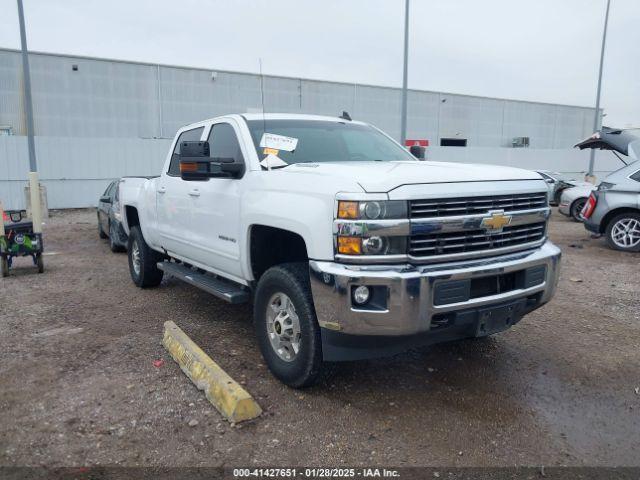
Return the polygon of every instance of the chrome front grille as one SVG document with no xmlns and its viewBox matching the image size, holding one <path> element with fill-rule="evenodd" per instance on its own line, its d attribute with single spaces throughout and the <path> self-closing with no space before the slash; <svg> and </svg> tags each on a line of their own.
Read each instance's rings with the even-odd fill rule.
<svg viewBox="0 0 640 480">
<path fill-rule="evenodd" d="M 550 214 L 546 191 L 505 195 L 410 200 L 410 234 L 408 242 L 408 254 L 411 259 L 427 263 L 493 256 L 539 246 L 546 240 L 547 221 Z"/>
<path fill-rule="evenodd" d="M 542 240 L 545 236 L 546 222 L 525 225 L 507 226 L 499 233 L 489 233 L 483 229 L 430 234 L 426 235 L 415 235 L 410 238 L 409 254 L 415 257 L 455 254 L 488 250 L 525 244 Z"/>
<path fill-rule="evenodd" d="M 479 197 L 449 198 L 422 200 L 414 200 L 410 202 L 410 211 L 411 219 L 427 218 L 476 214 L 483 214 L 493 210 L 503 210 L 504 212 L 537 209 L 547 207 L 547 196 L 546 192 Z"/>
</svg>

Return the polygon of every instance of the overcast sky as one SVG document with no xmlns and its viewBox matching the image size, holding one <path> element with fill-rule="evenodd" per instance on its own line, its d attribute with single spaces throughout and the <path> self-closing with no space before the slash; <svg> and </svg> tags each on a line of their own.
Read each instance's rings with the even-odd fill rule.
<svg viewBox="0 0 640 480">
<path fill-rule="evenodd" d="M 404 0 L 171 0 L 24 0 L 29 49 L 33 50 L 252 72 L 258 72 L 258 58 L 262 57 L 264 74 L 270 74 L 394 86 L 401 86 Z M 409 88 L 590 106 L 594 105 L 600 47 L 606 0 L 411 0 Z M 607 114 L 604 124 L 620 127 L 640 125 L 640 0 L 612 0 L 603 82 L 602 106 Z M 0 47 L 20 48 L 16 0 L 0 0 Z"/>
</svg>

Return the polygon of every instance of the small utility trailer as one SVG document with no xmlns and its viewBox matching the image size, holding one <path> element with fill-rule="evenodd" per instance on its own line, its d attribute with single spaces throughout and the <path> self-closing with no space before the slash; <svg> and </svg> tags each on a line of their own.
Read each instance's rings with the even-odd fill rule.
<svg viewBox="0 0 640 480">
<path fill-rule="evenodd" d="M 42 256 L 43 248 L 42 233 L 34 233 L 33 222 L 25 220 L 27 213 L 23 210 L 15 210 L 2 212 L 2 228 L 0 228 L 0 268 L 2 277 L 8 276 L 14 257 L 31 256 L 34 264 L 37 268 L 39 273 L 44 272 L 44 265 Z"/>
</svg>

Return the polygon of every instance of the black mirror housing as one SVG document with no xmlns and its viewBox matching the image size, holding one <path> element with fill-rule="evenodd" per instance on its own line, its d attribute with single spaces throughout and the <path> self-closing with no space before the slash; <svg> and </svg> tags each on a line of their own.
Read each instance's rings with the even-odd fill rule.
<svg viewBox="0 0 640 480">
<path fill-rule="evenodd" d="M 103 203 L 112 203 L 111 197 L 107 196 L 103 196 L 100 198 L 100 202 Z"/>
<path fill-rule="evenodd" d="M 194 181 L 217 177 L 228 178 L 236 178 L 242 176 L 245 170 L 245 165 L 241 162 L 237 162 L 232 158 L 214 158 L 210 156 L 210 149 L 208 141 L 186 141 L 181 143 L 181 148 L 179 156 L 181 179 Z"/>
<path fill-rule="evenodd" d="M 426 156 L 426 149 L 424 146 L 418 145 L 413 145 L 409 147 L 409 149 L 410 153 L 415 157 L 420 160 L 425 160 Z"/>
</svg>

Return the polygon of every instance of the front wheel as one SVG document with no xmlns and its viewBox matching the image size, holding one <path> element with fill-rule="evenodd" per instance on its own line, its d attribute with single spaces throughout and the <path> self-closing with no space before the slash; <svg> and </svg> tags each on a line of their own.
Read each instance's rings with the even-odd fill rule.
<svg viewBox="0 0 640 480">
<path fill-rule="evenodd" d="M 606 237 L 608 245 L 614 249 L 623 251 L 636 252 L 640 252 L 640 214 L 630 212 L 620 214 L 615 217 L 608 223 L 606 231 Z"/>
<path fill-rule="evenodd" d="M 328 367 L 322 360 L 321 336 L 312 300 L 308 274 L 308 265 L 304 263 L 290 263 L 272 267 L 263 274 L 258 283 L 254 305 L 254 325 L 261 352 L 272 374 L 285 384 L 294 388 L 302 388 L 310 386 L 321 380 L 328 372 Z"/>
<path fill-rule="evenodd" d="M 131 229 L 128 241 L 128 259 L 130 274 L 133 281 L 138 287 L 143 288 L 155 287 L 161 283 L 163 276 L 163 271 L 157 268 L 157 263 L 163 259 L 162 254 L 150 248 L 144 239 L 141 230 L 139 226 L 136 226 Z"/>
</svg>

